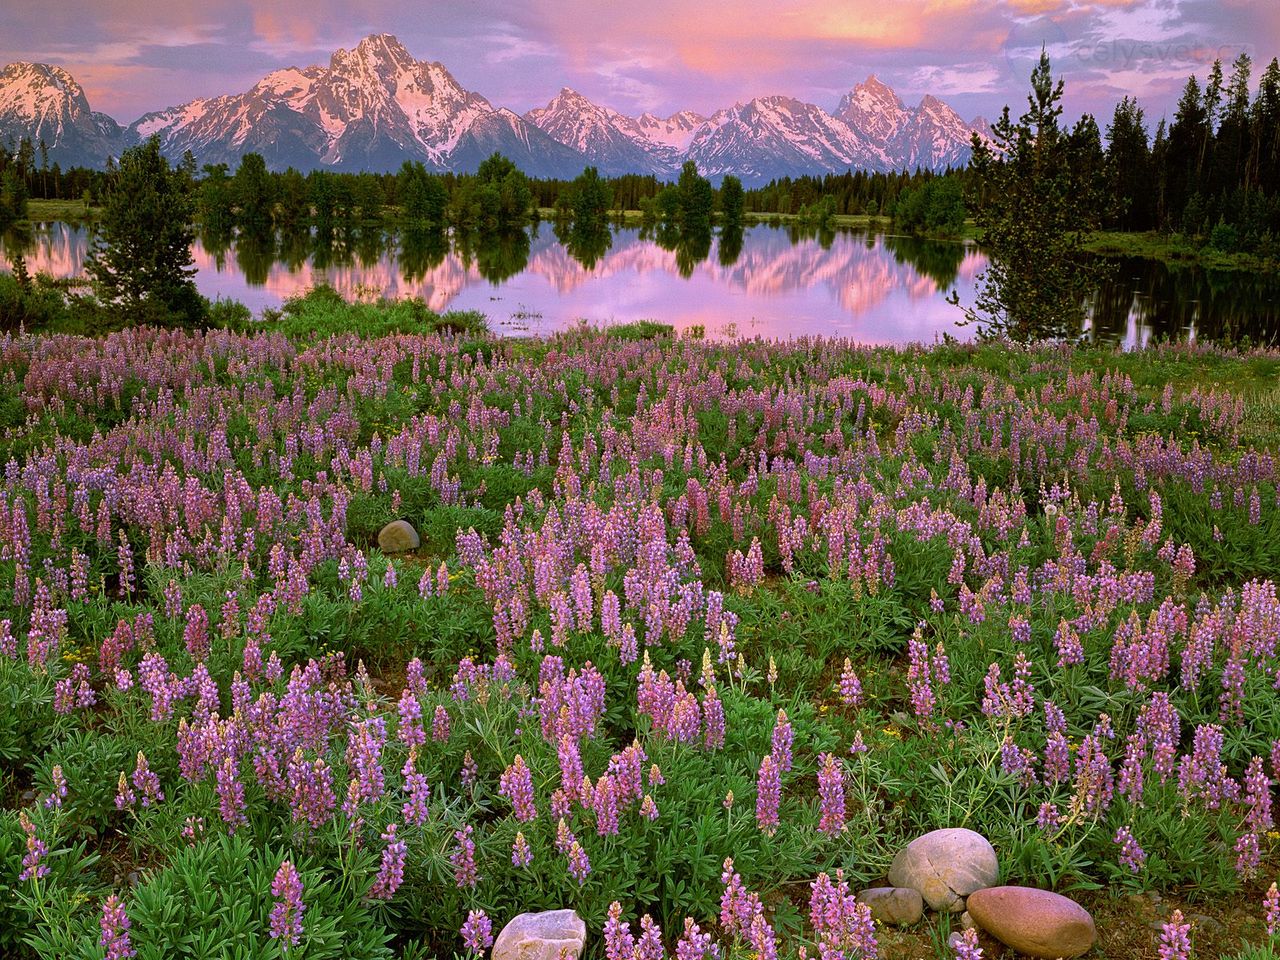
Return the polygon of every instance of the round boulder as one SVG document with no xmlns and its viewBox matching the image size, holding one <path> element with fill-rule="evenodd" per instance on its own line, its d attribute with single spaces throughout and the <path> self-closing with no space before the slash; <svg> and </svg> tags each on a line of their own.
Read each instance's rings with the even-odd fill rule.
<svg viewBox="0 0 1280 960">
<path fill-rule="evenodd" d="M 403 552 L 417 549 L 420 545 L 420 537 L 415 528 L 407 520 L 395 520 L 383 527 L 378 535 L 378 547 L 385 554 Z"/>
<path fill-rule="evenodd" d="M 1045 959 L 1078 957 L 1088 951 L 1096 941 L 1096 928 L 1090 913 L 1070 898 L 1048 891 L 1020 886 L 999 886 L 975 891 L 967 900 L 968 911 L 980 928 L 1006 945 L 1027 956 Z"/>
<path fill-rule="evenodd" d="M 999 871 L 997 857 L 991 844 L 980 834 L 964 828 L 951 828 L 933 831 L 914 840 L 897 854 L 888 873 L 889 883 L 897 887 L 909 887 L 919 892 L 931 909 L 949 912 L 960 912 L 966 907 L 964 899 L 975 891 L 997 884 Z"/>
<path fill-rule="evenodd" d="M 923 917 L 923 900 L 919 892 L 913 889 L 904 887 L 876 887 L 861 891 L 857 896 L 858 902 L 865 904 L 870 910 L 873 918 L 881 923 L 889 925 L 906 926 L 917 922 Z"/>
<path fill-rule="evenodd" d="M 492 948 L 492 960 L 559 960 L 563 957 L 569 960 L 578 960 L 584 949 L 586 938 L 585 923 L 574 910 L 567 909 L 518 914 L 502 928 Z"/>
</svg>

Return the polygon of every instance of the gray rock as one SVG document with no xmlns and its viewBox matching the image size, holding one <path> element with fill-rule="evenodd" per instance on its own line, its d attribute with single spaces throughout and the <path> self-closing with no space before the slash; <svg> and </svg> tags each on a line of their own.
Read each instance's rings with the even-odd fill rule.
<svg viewBox="0 0 1280 960">
<path fill-rule="evenodd" d="M 948 947 L 953 953 L 957 950 L 958 946 L 964 942 L 963 934 L 959 931 L 953 931 L 949 934 L 947 942 Z"/>
<path fill-rule="evenodd" d="M 397 553 L 418 549 L 421 543 L 419 535 L 415 528 L 406 520 L 395 520 L 383 527 L 378 536 L 378 547 L 384 553 Z"/>
<path fill-rule="evenodd" d="M 961 929 L 965 930 L 973 928 L 977 926 L 971 914 L 967 909 L 960 916 L 960 923 Z"/>
<path fill-rule="evenodd" d="M 898 853 L 889 869 L 888 878 L 892 886 L 913 888 L 918 891 L 931 909 L 957 913 L 964 909 L 964 898 L 977 890 L 996 885 L 999 875 L 998 861 L 992 845 L 978 833 L 964 828 L 952 828 L 933 831 L 914 840 Z"/>
<path fill-rule="evenodd" d="M 857 900 L 868 906 L 874 919 L 884 924 L 902 926 L 913 924 L 919 921 L 923 915 L 923 900 L 919 892 L 913 889 L 904 887 L 877 887 L 864 890 L 857 894 Z"/>
<path fill-rule="evenodd" d="M 494 944 L 492 951 L 492 960 L 571 960 L 578 960 L 583 953 L 586 939 L 585 923 L 574 910 L 564 909 L 517 915 L 503 927 Z"/>
</svg>

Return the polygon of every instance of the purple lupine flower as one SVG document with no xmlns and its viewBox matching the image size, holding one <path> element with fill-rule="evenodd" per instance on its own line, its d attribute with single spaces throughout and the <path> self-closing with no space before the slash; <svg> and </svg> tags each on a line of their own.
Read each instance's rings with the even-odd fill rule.
<svg viewBox="0 0 1280 960">
<path fill-rule="evenodd" d="M 139 751 L 136 758 L 136 766 L 132 778 L 133 785 L 140 795 L 140 804 L 145 808 L 164 801 L 165 797 L 160 785 L 159 776 L 149 769 L 148 761 L 143 752 Z"/>
<path fill-rule="evenodd" d="M 703 700 L 702 707 L 702 712 L 704 727 L 704 744 L 709 749 L 718 749 L 725 744 L 725 720 L 723 706 L 717 695 L 715 686 L 709 686 Z"/>
<path fill-rule="evenodd" d="M 1272 882 L 1264 899 L 1265 920 L 1268 937 L 1275 938 L 1280 930 L 1280 890 L 1275 882 Z"/>
<path fill-rule="evenodd" d="M 26 851 L 21 863 L 23 868 L 19 876 L 19 881 L 35 880 L 48 875 L 50 871 L 49 866 L 43 862 L 48 852 L 47 845 L 37 836 L 35 826 L 24 811 L 19 812 L 19 822 L 25 835 Z"/>
<path fill-rule="evenodd" d="M 622 906 L 616 899 L 610 905 L 603 933 L 606 960 L 633 960 L 636 948 L 635 940 L 628 925 L 621 920 Z"/>
<path fill-rule="evenodd" d="M 566 855 L 568 860 L 570 875 L 582 886 L 591 871 L 591 865 L 587 855 L 580 842 L 575 839 L 570 844 Z"/>
<path fill-rule="evenodd" d="M 480 955 L 494 944 L 494 940 L 491 921 L 484 910 L 469 910 L 467 918 L 461 928 L 460 933 L 467 948 L 473 954 Z"/>
<path fill-rule="evenodd" d="M 779 709 L 771 738 L 770 754 L 778 768 L 783 773 L 790 772 L 792 765 L 793 730 L 785 711 Z"/>
<path fill-rule="evenodd" d="M 429 818 L 430 789 L 427 777 L 415 771 L 412 765 L 413 761 L 412 753 L 405 767 L 405 788 L 408 798 L 402 806 L 402 815 L 406 823 L 420 826 L 425 824 Z"/>
<path fill-rule="evenodd" d="M 643 797 L 638 811 L 641 816 L 651 821 L 655 821 L 659 816 L 659 811 L 653 796 L 646 793 Z"/>
<path fill-rule="evenodd" d="M 121 960 L 136 956 L 136 950 L 132 947 L 129 935 L 130 921 L 123 903 L 116 895 L 112 894 L 104 901 L 102 916 L 100 920 L 101 933 L 99 945 L 105 948 L 105 960 Z"/>
<path fill-rule="evenodd" d="M 115 798 L 115 805 L 118 810 L 132 809 L 136 801 L 136 796 L 133 790 L 129 785 L 125 772 L 121 771 L 118 778 L 117 792 Z"/>
<path fill-rule="evenodd" d="M 219 810 L 221 818 L 228 826 L 228 832 L 234 835 L 237 826 L 249 823 L 245 814 L 245 785 L 240 781 L 235 760 L 230 756 L 226 756 L 218 767 L 216 777 L 216 789 L 219 799 Z"/>
<path fill-rule="evenodd" d="M 846 706 L 856 709 L 861 707 L 863 700 L 863 690 L 860 678 L 854 670 L 850 658 L 845 658 L 840 678 L 837 686 L 842 701 Z"/>
<path fill-rule="evenodd" d="M 916 630 L 917 635 L 912 637 L 908 644 L 909 660 L 907 678 L 913 709 L 917 717 L 924 721 L 930 721 L 937 699 L 933 690 L 928 647 Z"/>
<path fill-rule="evenodd" d="M 368 895 L 371 899 L 390 900 L 403 881 L 404 868 L 407 851 L 407 845 L 396 837 L 397 824 L 392 821 L 381 835 L 381 839 L 386 843 L 382 856 L 379 870 Z"/>
<path fill-rule="evenodd" d="M 703 933 L 697 923 L 691 918 L 686 917 L 684 924 L 684 931 L 680 939 L 677 943 L 675 954 L 676 960 L 706 960 L 719 957 L 719 952 L 713 941 L 712 935 L 708 933 Z"/>
<path fill-rule="evenodd" d="M 302 899 L 303 884 L 296 869 L 290 860 L 283 860 L 272 882 L 272 893 L 276 900 L 270 913 L 270 937 L 281 941 L 282 951 L 299 943 L 304 929 L 302 921 L 305 909 Z"/>
<path fill-rule="evenodd" d="M 47 810 L 52 807 L 61 808 L 68 792 L 68 786 L 61 765 L 54 765 L 51 771 L 51 781 L 54 788 L 44 802 L 44 806 Z"/>
<path fill-rule="evenodd" d="M 662 932 L 660 926 L 646 913 L 640 920 L 641 935 L 636 944 L 635 960 L 663 960 L 665 953 L 662 940 Z"/>
<path fill-rule="evenodd" d="M 981 960 L 984 954 L 978 943 L 977 929 L 972 927 L 965 930 L 959 939 L 955 941 L 954 950 L 955 960 Z"/>
<path fill-rule="evenodd" d="M 468 824 L 454 834 L 456 844 L 450 858 L 454 871 L 455 884 L 460 889 L 466 887 L 475 887 L 479 879 L 475 862 L 475 844 L 471 837 L 473 830 L 472 825 Z"/>
<path fill-rule="evenodd" d="M 444 742 L 450 740 L 451 726 L 450 716 L 447 709 L 444 705 L 437 705 L 434 711 L 432 723 L 432 739 L 436 742 Z"/>
<path fill-rule="evenodd" d="M 766 754 L 760 764 L 757 781 L 756 817 L 759 828 L 767 834 L 772 835 L 777 829 L 779 822 L 779 807 L 781 792 L 781 784 L 778 766 L 771 754 Z"/>
<path fill-rule="evenodd" d="M 591 792 L 591 807 L 595 816 L 598 836 L 617 835 L 619 831 L 617 793 L 614 779 L 607 775 L 600 777 Z M 587 787 L 584 783 L 584 795 Z"/>
<path fill-rule="evenodd" d="M 418 746 L 426 743 L 426 734 L 422 724 L 422 715 L 421 704 L 412 690 L 406 688 L 402 693 L 398 706 L 398 711 L 400 720 L 397 730 L 397 737 L 408 747 Z"/>
<path fill-rule="evenodd" d="M 1062 818 L 1056 805 L 1050 802 L 1040 804 L 1037 815 L 1037 827 L 1044 832 L 1051 832 L 1059 828 L 1062 824 Z"/>
<path fill-rule="evenodd" d="M 820 817 L 819 830 L 829 836 L 834 836 L 844 830 L 845 816 L 845 801 L 842 763 L 834 754 L 825 753 L 820 756 L 820 767 L 818 775 L 818 789 L 820 800 Z"/>
<path fill-rule="evenodd" d="M 1158 950 L 1159 960 L 1191 960 L 1190 924 L 1185 922 L 1181 910 L 1175 909 L 1167 922 L 1162 924 Z"/>
<path fill-rule="evenodd" d="M 1140 873 L 1146 861 L 1146 853 L 1138 843 L 1127 826 L 1122 826 L 1117 830 L 1113 842 L 1121 848 L 1119 856 L 1119 863 L 1130 870 L 1134 874 Z"/>
<path fill-rule="evenodd" d="M 518 831 L 513 842 L 511 860 L 514 867 L 521 868 L 528 867 L 531 863 L 533 858 L 532 851 L 523 833 Z"/>
<path fill-rule="evenodd" d="M 536 818 L 537 813 L 534 801 L 534 790 L 531 773 L 522 756 L 517 754 L 512 763 L 504 772 L 500 779 L 499 793 L 511 802 L 516 819 L 522 822 L 528 822 Z"/>
</svg>

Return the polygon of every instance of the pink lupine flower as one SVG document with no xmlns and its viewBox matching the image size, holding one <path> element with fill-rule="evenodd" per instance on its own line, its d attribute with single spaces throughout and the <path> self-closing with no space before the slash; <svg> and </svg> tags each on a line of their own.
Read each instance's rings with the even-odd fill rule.
<svg viewBox="0 0 1280 960">
<path fill-rule="evenodd" d="M 591 865 L 586 853 L 580 842 L 575 839 L 570 845 L 566 855 L 569 863 L 569 874 L 582 886 L 591 871 Z"/>
<path fill-rule="evenodd" d="M 962 935 L 955 943 L 954 952 L 956 960 L 981 960 L 984 954 L 978 943 L 977 929 L 970 928 L 963 931 Z"/>
<path fill-rule="evenodd" d="M 468 824 L 454 834 L 456 844 L 450 858 L 454 871 L 455 884 L 459 889 L 475 887 L 479 879 L 475 862 L 475 844 L 471 838 L 472 826 Z"/>
<path fill-rule="evenodd" d="M 820 767 L 818 775 L 818 786 L 820 802 L 820 815 L 819 830 L 823 833 L 833 837 L 844 829 L 845 815 L 845 802 L 842 763 L 834 754 L 825 753 L 820 756 Z"/>
<path fill-rule="evenodd" d="M 491 921 L 484 910 L 469 910 L 468 916 L 461 929 L 460 933 L 467 948 L 473 954 L 480 955 L 494 944 L 494 940 Z"/>
<path fill-rule="evenodd" d="M 770 754 L 778 768 L 782 773 L 791 772 L 792 762 L 793 730 L 785 711 L 779 709 L 771 738 Z"/>
<path fill-rule="evenodd" d="M 845 658 L 840 678 L 837 687 L 842 701 L 845 705 L 856 709 L 861 707 L 863 699 L 863 691 L 860 679 L 854 670 L 850 658 Z"/>
<path fill-rule="evenodd" d="M 517 754 L 500 779 L 499 793 L 511 802 L 516 819 L 522 822 L 528 822 L 536 818 L 537 814 L 534 802 L 534 791 L 531 773 L 522 756 Z"/>
<path fill-rule="evenodd" d="M 518 831 L 513 843 L 511 859 L 513 866 L 520 868 L 528 867 L 531 863 L 533 858 L 532 851 L 523 833 Z"/>
<path fill-rule="evenodd" d="M 757 781 L 756 817 L 759 828 L 767 834 L 772 835 L 779 825 L 779 807 L 781 792 L 781 784 L 778 766 L 771 754 L 766 754 L 760 764 Z"/>
<path fill-rule="evenodd" d="M 19 881 L 35 880 L 47 876 L 51 870 L 44 860 L 48 853 L 47 845 L 37 835 L 35 826 L 24 811 L 19 811 L 19 823 L 25 835 L 26 851 L 21 862 L 23 868 L 19 875 Z"/>
<path fill-rule="evenodd" d="M 129 934 L 130 922 L 124 905 L 116 895 L 111 894 L 104 903 L 100 921 L 101 933 L 99 945 L 105 948 L 106 960 L 121 960 L 136 956 L 136 952 L 131 944 Z"/>
<path fill-rule="evenodd" d="M 1191 960 L 1190 924 L 1185 922 L 1181 910 L 1175 909 L 1171 915 L 1169 921 L 1162 924 L 1158 950 L 1160 960 Z"/>
<path fill-rule="evenodd" d="M 281 941 L 282 950 L 286 951 L 300 942 L 304 929 L 302 920 L 305 910 L 302 898 L 303 884 L 296 869 L 290 860 L 283 860 L 272 882 L 272 893 L 276 900 L 270 913 L 270 937 Z"/>
<path fill-rule="evenodd" d="M 1131 873 L 1136 874 L 1140 873 L 1146 861 L 1146 854 L 1133 836 L 1128 827 L 1120 827 L 1116 832 L 1113 843 L 1121 847 L 1119 861 L 1121 865 L 1129 869 Z"/>
<path fill-rule="evenodd" d="M 396 837 L 397 825 L 393 821 L 380 836 L 386 845 L 383 851 L 379 871 L 368 894 L 370 898 L 381 900 L 390 900 L 402 883 L 407 852 L 407 845 Z"/>
</svg>

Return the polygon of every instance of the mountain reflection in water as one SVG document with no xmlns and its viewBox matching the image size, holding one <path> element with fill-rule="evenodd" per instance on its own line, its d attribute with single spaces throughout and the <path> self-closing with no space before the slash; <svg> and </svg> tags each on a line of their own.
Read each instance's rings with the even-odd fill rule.
<svg viewBox="0 0 1280 960">
<path fill-rule="evenodd" d="M 708 336 L 845 336 L 872 343 L 930 342 L 947 334 L 967 339 L 973 330 L 955 326 L 961 312 L 945 300 L 953 289 L 964 303 L 973 300 L 975 279 L 987 261 L 976 245 L 851 231 L 819 231 L 761 225 L 689 237 L 667 227 L 618 228 L 583 234 L 567 226 L 544 223 L 529 230 L 482 236 L 357 227 L 332 232 L 200 237 L 193 250 L 201 293 L 240 300 L 256 313 L 324 282 L 351 299 L 418 297 L 435 310 L 480 310 L 495 329 L 506 334 L 545 333 L 583 321 L 603 324 L 653 319 L 684 329 L 700 325 Z M 1239 274 L 1221 274 L 1136 260 L 1121 260 L 1092 298 L 1093 335 L 1133 346 L 1156 336 L 1242 334 L 1269 340 L 1280 325 L 1280 280 Z M 5 247 L 23 246 L 29 270 L 61 277 L 81 275 L 91 237 L 83 226 L 55 222 L 3 240 Z"/>
</svg>

